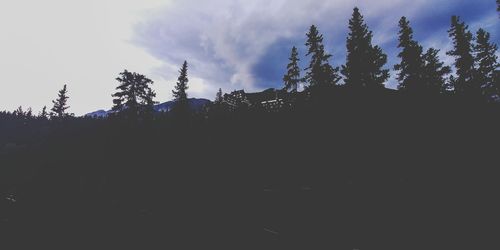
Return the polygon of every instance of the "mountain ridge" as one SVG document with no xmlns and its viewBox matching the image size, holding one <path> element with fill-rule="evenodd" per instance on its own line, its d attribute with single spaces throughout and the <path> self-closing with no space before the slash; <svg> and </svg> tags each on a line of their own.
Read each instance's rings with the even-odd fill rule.
<svg viewBox="0 0 500 250">
<path fill-rule="evenodd" d="M 210 100 L 202 98 L 190 98 L 188 99 L 190 108 L 194 111 L 201 111 L 202 108 L 207 105 L 213 102 L 210 101 Z M 155 113 L 156 112 L 169 112 L 172 108 L 175 102 L 173 101 L 169 101 L 167 102 L 161 103 L 154 106 Z M 102 109 L 96 111 L 85 114 L 83 117 L 104 118 L 108 116 L 113 111 L 109 110 L 107 111 Z"/>
</svg>

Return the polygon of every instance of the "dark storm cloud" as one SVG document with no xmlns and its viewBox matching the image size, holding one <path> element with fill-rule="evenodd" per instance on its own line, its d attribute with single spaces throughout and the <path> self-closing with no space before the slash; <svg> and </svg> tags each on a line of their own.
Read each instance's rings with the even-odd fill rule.
<svg viewBox="0 0 500 250">
<path fill-rule="evenodd" d="M 147 49 L 150 54 L 165 62 L 165 68 L 159 69 L 167 79 L 174 78 L 177 72 L 172 65 L 179 65 L 186 58 L 192 65 L 192 75 L 203 80 L 209 91 L 221 87 L 226 91 L 243 88 L 251 91 L 280 86 L 291 47 L 296 45 L 303 56 L 306 51 L 304 44 L 306 31 L 311 24 L 316 24 L 324 35 L 327 50 L 333 54 L 332 63 L 337 67 L 345 61 L 345 41 L 347 33 L 347 22 L 355 5 L 359 6 L 375 36 L 373 41 L 380 45 L 390 57 L 389 68 L 396 62 L 397 23 L 402 14 L 410 18 L 417 37 L 424 46 L 434 46 L 444 50 L 448 44 L 447 31 L 451 14 L 458 14 L 474 28 L 479 24 L 483 24 L 492 31 L 494 40 L 498 42 L 498 21 L 488 24 L 488 20 L 492 17 L 497 18 L 494 1 L 488 0 L 465 1 L 447 0 L 440 1 L 422 0 L 409 1 L 403 0 L 361 1 L 338 0 L 272 1 L 264 0 L 248 1 L 238 0 L 234 1 L 226 0 L 204 1 L 187 0 L 174 2 L 156 15 L 150 17 L 136 27 L 135 43 Z M 395 87 L 394 79 L 387 86 Z M 307 59 L 302 56 L 303 65 Z M 205 95 L 212 96 L 213 92 Z"/>
</svg>

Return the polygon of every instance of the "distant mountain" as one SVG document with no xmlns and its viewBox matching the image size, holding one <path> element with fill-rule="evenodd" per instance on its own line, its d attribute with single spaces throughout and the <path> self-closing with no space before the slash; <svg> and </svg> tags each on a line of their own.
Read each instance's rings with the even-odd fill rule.
<svg viewBox="0 0 500 250">
<path fill-rule="evenodd" d="M 189 105 L 192 111 L 198 112 L 202 110 L 205 106 L 211 103 L 211 101 L 206 99 L 190 98 L 189 101 Z M 174 104 L 173 100 L 168 102 L 162 103 L 154 106 L 154 110 L 157 112 L 169 112 L 172 108 Z M 112 111 L 99 110 L 98 111 L 92 112 L 85 115 L 85 117 L 103 118 L 108 116 L 111 112 Z"/>
<path fill-rule="evenodd" d="M 192 98 L 190 99 L 189 100 L 189 105 L 191 109 L 192 110 L 196 112 L 202 110 L 204 106 L 205 106 L 211 103 L 212 102 L 206 99 L 200 99 Z M 158 112 L 169 112 L 172 108 L 174 104 L 174 102 L 173 101 L 169 101 L 161 104 L 155 105 L 154 109 Z"/>
<path fill-rule="evenodd" d="M 101 110 L 96 111 L 91 113 L 86 114 L 85 117 L 89 117 L 100 118 L 107 117 L 109 112 L 110 111 Z"/>
</svg>

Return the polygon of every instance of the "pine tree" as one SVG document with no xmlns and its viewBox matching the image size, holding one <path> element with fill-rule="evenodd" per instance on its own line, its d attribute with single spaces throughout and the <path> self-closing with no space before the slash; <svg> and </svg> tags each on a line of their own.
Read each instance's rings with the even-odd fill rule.
<svg viewBox="0 0 500 250">
<path fill-rule="evenodd" d="M 152 114 L 154 110 L 154 104 L 157 103 L 153 100 L 156 96 L 155 92 L 150 87 L 154 82 L 143 75 L 125 70 L 116 79 L 120 84 L 116 89 L 116 93 L 112 95 L 114 105 L 112 109 L 114 113 L 127 118 L 136 119 L 140 117 L 145 117 Z"/>
<path fill-rule="evenodd" d="M 463 22 L 461 22 L 459 16 L 452 16 L 451 28 L 448 32 L 453 41 L 453 50 L 447 52 L 447 55 L 455 57 L 455 65 L 457 77 L 455 78 L 454 85 L 454 93 L 460 95 L 473 95 L 480 94 L 480 86 L 474 83 L 473 76 L 474 78 L 474 58 L 472 54 L 472 42 L 473 38 L 472 33 L 468 30 L 468 26 Z"/>
<path fill-rule="evenodd" d="M 498 49 L 497 45 L 490 42 L 490 34 L 483 29 L 479 29 L 477 33 L 476 39 L 476 43 L 474 46 L 474 55 L 475 63 L 477 67 L 475 79 L 481 87 L 483 94 L 489 98 L 496 96 L 500 94 L 500 90 L 498 85 L 495 81 L 495 71 L 499 68 L 498 58 L 496 54 Z"/>
<path fill-rule="evenodd" d="M 497 11 L 500 12 L 500 0 L 495 1 L 497 2 Z"/>
<path fill-rule="evenodd" d="M 45 105 L 42 110 L 39 114 L 38 117 L 41 119 L 47 119 L 48 117 L 47 108 Z"/>
<path fill-rule="evenodd" d="M 188 65 L 187 61 L 185 61 L 182 66 L 182 67 L 179 72 L 180 74 L 174 90 L 172 91 L 175 103 L 173 108 L 176 113 L 184 113 L 189 112 L 189 109 L 188 96 L 186 92 L 188 88 L 188 81 L 189 83 L 188 74 Z"/>
<path fill-rule="evenodd" d="M 67 85 L 65 84 L 63 88 L 59 91 L 57 99 L 52 101 L 53 103 L 53 107 L 51 110 L 51 117 L 54 118 L 64 118 L 70 116 L 70 114 L 66 113 L 66 110 L 70 108 L 67 106 L 67 102 L 69 98 L 67 94 Z"/>
<path fill-rule="evenodd" d="M 13 115 L 20 117 L 24 117 L 25 113 L 22 107 L 23 106 L 19 106 L 13 113 Z"/>
<path fill-rule="evenodd" d="M 306 34 L 308 39 L 305 45 L 308 47 L 308 52 L 305 56 L 311 56 L 311 60 L 309 65 L 306 69 L 307 72 L 305 77 L 305 81 L 311 86 L 324 86 L 335 85 L 341 78 L 338 73 L 340 68 L 333 68 L 329 63 L 329 59 L 333 56 L 325 52 L 323 41 L 323 35 L 320 34 L 316 26 L 312 25 L 308 33 Z"/>
<path fill-rule="evenodd" d="M 216 97 L 214 103 L 215 104 L 219 105 L 223 103 L 223 94 L 221 89 L 220 87 L 216 95 Z"/>
<path fill-rule="evenodd" d="M 401 62 L 393 67 L 395 70 L 399 71 L 397 79 L 398 79 L 399 83 L 398 89 L 402 90 L 417 91 L 423 89 L 422 76 L 422 72 L 424 64 L 422 56 L 423 48 L 413 38 L 413 31 L 408 20 L 404 17 L 402 17 L 399 23 L 400 30 L 399 33 L 399 41 L 398 48 L 402 49 L 398 56 L 401 60 Z"/>
<path fill-rule="evenodd" d="M 31 107 L 29 107 L 25 114 L 26 118 L 31 119 L 29 118 L 33 118 L 33 112 Z"/>
<path fill-rule="evenodd" d="M 283 79 L 285 86 L 285 90 L 295 92 L 297 92 L 298 85 L 301 81 L 300 74 L 299 60 L 300 62 L 298 51 L 295 45 L 292 49 L 290 59 L 289 57 L 290 62 L 287 66 L 287 72 Z"/>
<path fill-rule="evenodd" d="M 343 65 L 341 73 L 345 76 L 345 85 L 353 87 L 384 87 L 383 83 L 389 78 L 389 69 L 382 69 L 387 62 L 387 55 L 383 53 L 381 47 L 372 45 L 372 39 L 373 35 L 364 21 L 364 19 L 358 8 L 354 8 L 352 17 L 349 21 L 349 26 L 350 32 L 347 39 L 347 52 L 346 65 Z"/>
<path fill-rule="evenodd" d="M 422 85 L 431 93 L 444 93 L 448 92 L 449 86 L 447 82 L 446 76 L 451 73 L 451 68 L 448 66 L 444 66 L 444 62 L 440 61 L 439 57 L 438 55 L 440 51 L 431 47 L 423 56 L 424 63 L 423 70 L 422 81 Z"/>
<path fill-rule="evenodd" d="M 457 79 L 454 75 L 450 75 L 448 81 L 447 81 L 445 89 L 444 88 L 443 93 L 450 95 L 454 95 L 455 93 L 455 88 L 457 80 Z"/>
</svg>

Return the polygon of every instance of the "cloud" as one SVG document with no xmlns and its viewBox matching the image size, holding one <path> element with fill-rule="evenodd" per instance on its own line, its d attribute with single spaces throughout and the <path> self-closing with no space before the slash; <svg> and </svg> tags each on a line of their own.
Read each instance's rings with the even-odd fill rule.
<svg viewBox="0 0 500 250">
<path fill-rule="evenodd" d="M 51 101 L 57 97 L 57 92 L 64 84 L 68 84 L 70 111 L 80 115 L 94 110 L 112 106 L 111 96 L 116 86 L 115 77 L 125 68 L 146 73 L 163 63 L 129 42 L 133 33 L 132 27 L 139 19 L 148 14 L 148 10 L 159 5 L 164 6 L 164 1 L 152 0 L 91 0 L 81 1 L 59 0 L 24 0 L 22 1 L 0 1 L 0 68 L 2 72 L 0 83 L 0 109 L 12 110 L 21 104 L 25 108 L 32 107 L 36 113 L 45 105 L 51 108 Z"/>
<path fill-rule="evenodd" d="M 334 55 L 333 63 L 337 65 L 344 63 L 345 55 L 345 40 L 348 20 L 355 5 L 359 6 L 374 34 L 374 42 L 382 46 L 389 55 L 390 61 L 387 67 L 391 69 L 396 57 L 397 22 L 403 14 L 412 20 L 418 38 L 422 39 L 424 44 L 443 46 L 447 38 L 446 30 L 449 24 L 450 16 L 455 13 L 469 17 L 471 22 L 476 21 L 494 6 L 494 1 L 486 0 L 472 1 L 460 0 L 456 1 L 406 0 L 357 1 L 345 0 L 308 0 L 296 1 L 274 0 L 256 0 L 252 1 L 236 0 L 214 0 L 208 1 L 178 0 L 136 26 L 134 44 L 145 48 L 151 55 L 165 63 L 159 70 L 165 79 L 174 79 L 176 73 L 171 65 L 180 65 L 185 58 L 192 64 L 191 75 L 199 79 L 205 90 L 196 94 L 211 98 L 219 86 L 225 91 L 243 88 L 250 91 L 279 86 L 291 47 L 298 46 L 301 54 L 305 53 L 304 41 L 306 31 L 311 24 L 316 24 L 324 34 L 327 48 Z M 395 83 L 392 79 L 388 85 L 395 88 Z M 499 27 L 497 22 L 492 27 Z"/>
<path fill-rule="evenodd" d="M 178 1 L 161 11 L 159 15 L 151 17 L 136 27 L 135 43 L 145 48 L 153 55 L 169 65 L 164 70 L 164 78 L 172 78 L 175 73 L 167 69 L 173 64 L 180 64 L 185 58 L 192 63 L 192 74 L 203 79 L 207 85 L 222 86 L 226 91 L 243 88 L 251 91 L 263 86 L 276 84 L 261 82 L 268 80 L 266 73 L 278 74 L 279 70 L 275 67 L 281 67 L 292 45 L 302 46 L 305 34 L 309 25 L 316 24 L 325 32 L 325 38 L 336 43 L 336 47 L 328 46 L 334 52 L 340 49 L 345 38 L 347 22 L 353 7 L 353 2 L 348 0 L 334 1 L 326 1 L 309 0 L 292 2 L 280 0 L 276 1 L 258 0 L 252 2 L 240 0 L 233 1 L 219 0 L 202 2 L 191 0 Z M 376 20 L 378 26 L 384 27 L 395 21 L 380 18 L 381 14 L 395 7 L 408 6 L 407 1 L 389 0 L 370 4 L 366 1 L 357 3 L 363 8 L 367 19 Z M 423 1 L 412 1 L 408 9 L 414 12 Z M 376 40 L 385 43 L 389 36 L 376 36 Z M 274 63 L 270 65 L 264 63 L 270 61 Z M 393 37 L 392 27 L 389 31 Z"/>
<path fill-rule="evenodd" d="M 334 55 L 331 62 L 338 66 L 345 61 L 345 42 L 348 20 L 355 5 L 359 6 L 375 36 L 374 41 L 381 45 L 390 58 L 389 69 L 396 61 L 396 36 L 398 19 L 402 15 L 408 16 L 412 22 L 417 37 L 425 47 L 434 46 L 442 49 L 443 55 L 449 43 L 446 32 L 452 14 L 458 14 L 475 29 L 480 26 L 490 30 L 494 41 L 498 43 L 500 29 L 494 0 L 444 0 L 440 1 L 422 0 L 303 0 L 299 1 L 283 0 L 212 0 L 208 1 L 192 0 L 43 0 L 0 1 L 0 68 L 2 72 L 0 83 L 0 109 L 14 110 L 17 106 L 32 107 L 36 112 L 45 105 L 49 106 L 63 84 L 68 84 L 71 111 L 79 115 L 99 109 L 109 108 L 112 104 L 111 96 L 116 86 L 115 76 L 124 69 L 140 72 L 155 81 L 154 88 L 158 94 L 158 101 L 170 100 L 179 69 L 185 59 L 190 63 L 190 96 L 213 98 L 219 86 L 226 92 L 242 88 L 251 91 L 280 86 L 291 47 L 298 46 L 301 55 L 305 55 L 305 34 L 310 24 L 316 24 L 324 35 L 327 50 Z M 387 86 L 396 87 L 393 79 Z M 304 67 L 307 59 L 302 57 Z"/>
</svg>

